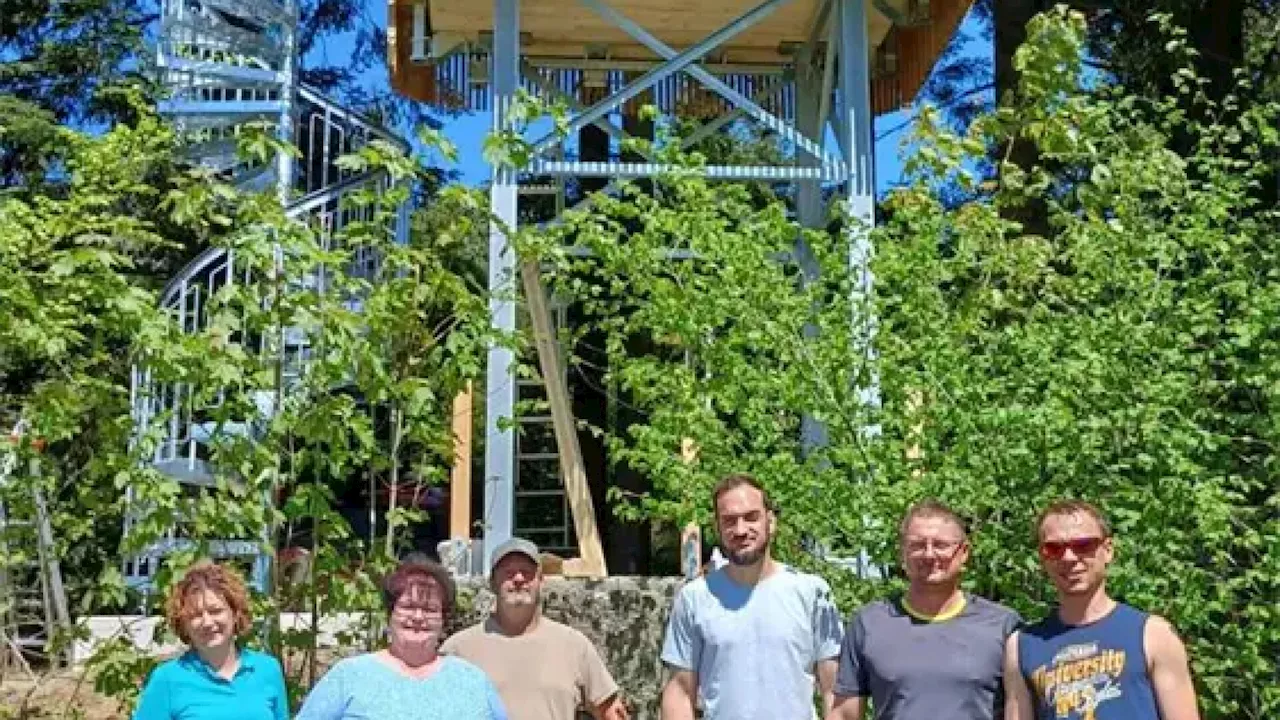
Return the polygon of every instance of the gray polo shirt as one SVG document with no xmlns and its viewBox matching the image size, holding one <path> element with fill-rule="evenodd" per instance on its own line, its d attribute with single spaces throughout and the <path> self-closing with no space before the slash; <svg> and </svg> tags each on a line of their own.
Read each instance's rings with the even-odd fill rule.
<svg viewBox="0 0 1280 720">
<path fill-rule="evenodd" d="M 876 601 L 862 608 L 852 616 L 841 648 L 835 694 L 839 696 L 863 696 L 872 698 L 875 720 L 999 720 L 1003 715 L 1002 673 L 1004 642 L 1022 621 L 1013 610 L 980 597 L 966 594 L 966 602 L 959 614 L 941 621 L 920 620 L 906 611 L 899 599 Z"/>
<path fill-rule="evenodd" d="M 841 635 L 840 618 L 827 583 L 821 578 L 780 564 L 776 572 L 753 587 L 737 585 L 722 568 L 685 584 L 676 597 L 661 656 L 669 666 L 696 672 L 699 692 L 705 702 L 705 720 L 811 720 L 814 712 L 814 664 L 837 657 Z"/>
</svg>

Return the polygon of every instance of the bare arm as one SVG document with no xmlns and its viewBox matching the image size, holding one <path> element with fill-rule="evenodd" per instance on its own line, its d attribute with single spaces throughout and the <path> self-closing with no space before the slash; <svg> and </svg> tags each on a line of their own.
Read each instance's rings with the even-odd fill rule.
<svg viewBox="0 0 1280 720">
<path fill-rule="evenodd" d="M 591 710 L 591 714 L 595 720 L 629 720 L 629 712 L 626 706 L 621 699 L 620 694 L 615 694 L 594 706 Z"/>
<path fill-rule="evenodd" d="M 1005 693 L 1004 720 L 1035 720 L 1035 713 L 1033 699 L 1021 672 L 1018 651 L 1018 632 L 1014 632 L 1006 639 L 1003 673 L 1003 682 Z"/>
<path fill-rule="evenodd" d="M 838 661 L 834 658 L 817 661 L 815 665 L 815 674 L 822 701 L 822 709 L 824 718 L 832 712 L 834 697 L 834 687 L 837 673 Z"/>
<path fill-rule="evenodd" d="M 1144 627 L 1144 649 L 1147 659 L 1149 674 L 1162 720 L 1199 720 L 1196 695 L 1185 647 L 1170 624 L 1163 617 L 1151 616 Z"/>
<path fill-rule="evenodd" d="M 825 717 L 826 720 L 862 720 L 866 711 L 867 698 L 863 696 L 836 696 L 830 710 Z"/>
<path fill-rule="evenodd" d="M 689 670 L 678 669 L 673 671 L 663 688 L 661 704 L 661 720 L 694 720 L 695 714 L 697 679 L 696 674 Z"/>
</svg>

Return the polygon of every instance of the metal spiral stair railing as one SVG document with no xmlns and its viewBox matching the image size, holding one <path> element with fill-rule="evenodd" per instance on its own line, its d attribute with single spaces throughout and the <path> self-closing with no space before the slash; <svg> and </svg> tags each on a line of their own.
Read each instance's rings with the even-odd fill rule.
<svg viewBox="0 0 1280 720">
<path fill-rule="evenodd" d="M 404 143 L 384 129 L 308 87 L 294 85 L 292 69 L 296 15 L 289 0 L 163 0 L 158 62 L 171 95 L 159 108 L 187 139 L 188 160 L 214 171 L 244 191 L 266 191 L 273 187 L 290 198 L 286 213 L 293 219 L 313 224 L 325 245 L 350 222 L 367 218 L 372 209 L 347 207 L 342 199 L 355 190 L 386 189 L 388 180 L 382 172 L 356 174 L 338 167 L 337 159 L 377 139 L 405 147 Z M 273 414 L 275 392 L 259 392 L 253 399 L 256 416 L 218 425 L 193 416 L 190 404 L 195 389 L 181 384 L 156 382 L 145 367 L 134 367 L 131 384 L 134 423 L 137 428 L 149 428 L 157 418 L 165 418 L 149 462 L 193 494 L 215 485 L 215 474 L 210 464 L 210 446 L 216 435 L 253 435 L 256 425 Z M 248 280 L 247 269 L 224 248 L 209 248 L 190 262 L 163 290 L 161 306 L 173 313 L 185 332 L 196 333 L 207 328 L 207 301 L 223 287 Z M 300 149 L 299 159 L 282 158 L 270 166 L 254 166 L 236 157 L 237 135 L 250 123 L 264 123 Z M 180 528 L 169 528 L 165 537 L 122 563 L 127 585 L 148 592 L 160 563 L 169 553 L 192 546 Z M 285 385 L 305 367 L 308 349 L 303 335 L 286 327 L 281 351 L 286 359 Z M 261 559 L 259 539 L 234 538 L 207 542 L 210 555 Z M 372 273 L 378 258 L 358 248 L 353 251 L 352 273 Z M 128 488 L 125 532 L 129 532 L 141 510 Z M 401 242 L 407 234 L 407 213 L 399 212 L 392 231 Z M 263 585 L 262 562 L 256 564 L 256 584 Z"/>
<path fill-rule="evenodd" d="M 223 175 L 243 189 L 265 190 L 280 179 L 280 165 L 255 167 L 236 158 L 236 134 L 253 122 L 273 128 L 282 139 L 290 139 L 295 87 L 294 74 L 297 22 L 295 0 L 162 0 L 157 62 L 163 83 L 170 94 L 158 107 L 191 142 L 191 159 Z"/>
</svg>

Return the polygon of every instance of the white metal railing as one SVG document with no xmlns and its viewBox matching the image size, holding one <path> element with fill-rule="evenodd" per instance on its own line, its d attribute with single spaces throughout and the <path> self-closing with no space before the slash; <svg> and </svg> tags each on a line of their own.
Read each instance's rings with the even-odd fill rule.
<svg viewBox="0 0 1280 720">
<path fill-rule="evenodd" d="M 131 390 L 135 427 L 158 430 L 149 459 L 152 466 L 190 488 L 210 487 L 216 482 L 212 465 L 213 443 L 220 439 L 253 435 L 257 424 L 268 420 L 275 411 L 275 391 L 265 390 L 252 393 L 253 415 L 229 422 L 201 417 L 192 404 L 199 388 L 188 383 L 158 382 L 144 365 L 132 369 Z M 160 304 L 174 315 L 184 332 L 195 334 L 208 329 L 208 300 L 223 287 L 252 280 L 249 269 L 237 261 L 234 253 L 223 248 L 209 248 L 194 259 L 165 287 Z M 342 200 L 352 192 L 372 188 L 387 189 L 386 175 L 372 174 L 349 179 L 333 187 L 316 191 L 291 204 L 288 213 L 294 219 L 312 224 L 322 246 L 329 247 L 349 223 L 369 220 L 375 208 L 347 206 Z M 177 528 L 169 528 L 164 537 L 125 562 L 125 578 L 132 586 L 146 588 L 164 556 L 175 550 L 192 546 Z M 284 331 L 285 345 L 279 349 L 288 359 L 284 382 L 301 375 L 308 360 L 308 340 L 302 333 Z M 377 270 L 377 257 L 371 250 L 355 248 L 347 272 L 371 278 Z M 210 551 L 221 556 L 257 554 L 257 541 L 218 540 L 210 544 Z M 322 268 L 312 277 L 299 281 L 323 291 L 328 283 Z M 401 240 L 406 232 L 407 214 L 398 212 L 393 230 Z M 133 516 L 126 519 L 126 533 L 134 525 Z M 130 488 L 125 499 L 132 505 L 134 498 Z M 267 351 L 261 342 L 254 350 Z M 157 429 L 152 426 L 163 417 L 163 422 Z"/>
<path fill-rule="evenodd" d="M 381 172 L 357 174 L 339 167 L 336 160 L 378 139 L 408 149 L 390 132 L 311 88 L 292 85 L 287 67 L 295 24 L 290 0 L 162 0 L 162 32 L 158 42 L 159 64 L 171 97 L 159 109 L 172 117 L 189 142 L 188 157 L 246 190 L 269 189 L 277 175 L 276 165 L 253 166 L 234 157 L 237 136 L 247 121 L 292 121 L 293 139 L 302 156 L 293 169 L 295 197 L 286 210 L 288 217 L 309 224 L 326 250 L 350 223 L 371 219 L 376 208 L 351 206 L 343 200 L 355 191 L 386 191 L 389 179 Z M 252 394 L 250 415 L 231 422 L 216 422 L 196 410 L 193 400 L 199 391 L 220 389 L 157 380 L 144 364 L 131 372 L 132 417 L 139 431 L 156 433 L 148 459 L 151 465 L 195 493 L 213 483 L 212 445 L 218 438 L 251 436 L 275 411 L 275 389 Z M 161 293 L 161 306 L 172 314 L 183 332 L 194 334 L 208 329 L 210 300 L 223 288 L 253 280 L 250 268 L 230 250 L 214 246 L 199 254 L 169 282 Z M 161 539 L 124 561 L 124 576 L 132 586 L 147 589 L 162 558 L 192 545 L 179 528 L 169 528 Z M 287 360 L 286 383 L 300 375 L 308 360 L 308 342 L 304 334 L 286 327 L 283 346 L 268 348 L 263 340 L 245 337 L 250 352 L 281 352 Z M 257 540 L 213 540 L 208 547 L 217 556 L 241 556 L 259 553 Z M 353 248 L 348 272 L 373 277 L 379 260 L 370 249 Z M 324 292 L 329 280 L 323 267 L 297 283 Z M 125 532 L 129 532 L 137 520 L 134 488 L 127 488 Z M 407 234 L 407 213 L 401 211 L 389 231 L 401 242 Z"/>
</svg>

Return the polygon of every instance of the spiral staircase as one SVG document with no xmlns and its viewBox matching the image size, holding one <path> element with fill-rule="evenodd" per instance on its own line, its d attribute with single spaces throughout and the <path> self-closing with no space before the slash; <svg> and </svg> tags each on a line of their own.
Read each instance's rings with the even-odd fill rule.
<svg viewBox="0 0 1280 720">
<path fill-rule="evenodd" d="M 352 192 L 387 189 L 389 180 L 382 172 L 354 173 L 339 167 L 337 159 L 376 139 L 404 146 L 403 142 L 369 120 L 295 81 L 297 15 L 296 0 L 162 0 L 157 62 L 168 96 L 158 107 L 187 141 L 188 159 L 246 191 L 276 191 L 283 199 L 290 217 L 316 226 L 322 243 L 372 210 L 349 207 L 342 201 Z M 230 423 L 208 423 L 190 410 L 194 389 L 186 384 L 156 382 L 146 367 L 139 366 L 132 373 L 132 402 L 135 427 L 160 431 L 148 462 L 193 495 L 215 486 L 210 445 L 220 435 L 249 435 L 273 413 L 275 392 L 259 392 L 253 399 L 257 416 Z M 208 324 L 208 300 L 223 287 L 246 281 L 248 271 L 228 249 L 209 248 L 189 263 L 163 290 L 162 304 L 188 333 L 200 333 Z M 194 546 L 181 527 L 173 527 L 158 541 L 122 562 L 126 584 L 145 593 L 152 589 L 156 572 L 167 555 Z M 271 163 L 250 163 L 237 155 L 237 138 L 249 126 L 265 127 L 300 150 L 296 158 L 283 153 Z M 228 538 L 205 543 L 213 557 L 254 560 L 254 584 L 265 588 L 267 564 L 258 538 Z M 282 346 L 285 387 L 304 369 L 309 351 L 304 336 L 285 327 Z M 352 272 L 372 272 L 378 262 L 372 253 L 355 251 Z M 127 488 L 126 534 L 145 510 Z M 407 237 L 407 212 L 398 212 L 393 231 L 400 242 Z"/>
</svg>

